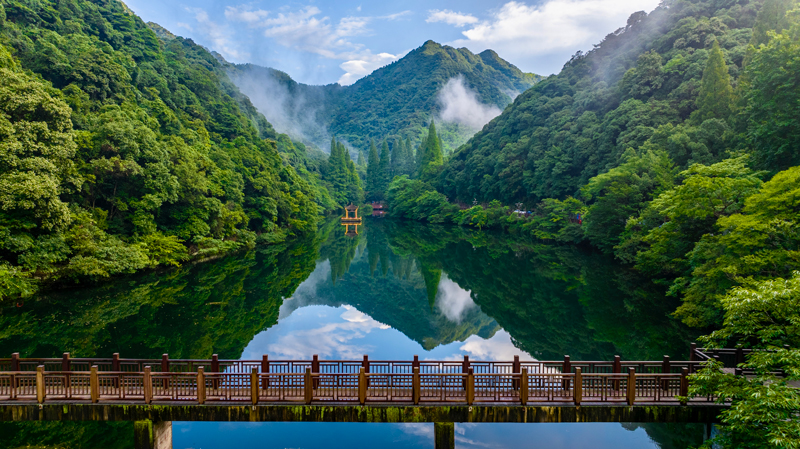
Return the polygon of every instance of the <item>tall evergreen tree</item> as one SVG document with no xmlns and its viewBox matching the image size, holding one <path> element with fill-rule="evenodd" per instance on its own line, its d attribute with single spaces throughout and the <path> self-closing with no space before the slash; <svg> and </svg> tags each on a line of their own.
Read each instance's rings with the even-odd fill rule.
<svg viewBox="0 0 800 449">
<path fill-rule="evenodd" d="M 429 179 L 434 176 L 439 166 L 443 165 L 443 155 L 439 137 L 436 132 L 434 121 L 431 121 L 426 141 L 422 149 L 422 154 L 420 160 L 419 174 L 421 179 Z"/>
<path fill-rule="evenodd" d="M 393 141 L 391 151 L 391 161 L 390 165 L 392 174 L 393 176 L 400 174 L 401 168 L 401 159 L 403 155 L 402 140 L 398 138 Z"/>
<path fill-rule="evenodd" d="M 367 183 L 366 187 L 368 198 L 372 200 L 377 199 L 376 196 L 379 189 L 379 184 L 380 162 L 377 149 L 373 141 L 371 141 L 368 158 L 367 175 Z"/>
<path fill-rule="evenodd" d="M 366 166 L 366 160 L 364 156 L 364 152 L 360 150 L 359 150 L 358 154 L 357 163 L 358 166 Z"/>
<path fill-rule="evenodd" d="M 733 91 L 727 66 L 724 59 L 724 55 L 716 39 L 711 49 L 703 75 L 697 101 L 698 108 L 694 115 L 698 123 L 713 118 L 725 120 L 730 117 L 733 100 Z"/>
<path fill-rule="evenodd" d="M 380 158 L 379 187 L 382 200 L 386 190 L 392 178 L 390 159 L 390 152 L 388 144 L 386 140 L 384 140 L 382 146 Z"/>
<path fill-rule="evenodd" d="M 406 138 L 403 145 L 404 147 L 404 152 L 402 160 L 402 173 L 410 176 L 414 173 L 415 165 L 415 156 L 411 141 L 409 138 Z"/>
</svg>

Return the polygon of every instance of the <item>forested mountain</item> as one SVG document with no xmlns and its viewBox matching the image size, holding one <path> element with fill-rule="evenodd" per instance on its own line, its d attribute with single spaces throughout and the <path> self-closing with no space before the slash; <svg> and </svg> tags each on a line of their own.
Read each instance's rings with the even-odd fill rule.
<svg viewBox="0 0 800 449">
<path fill-rule="evenodd" d="M 273 241 L 291 233 L 314 231 L 318 215 L 328 195 L 305 166 L 305 155 L 285 136 L 280 136 L 228 79 L 220 63 L 206 49 L 154 26 L 161 38 L 119 1 L 0 1 L 0 297 L 31 293 L 33 278 L 97 278 L 159 265 L 173 265 L 189 258 L 203 258 L 258 241 Z"/>
<path fill-rule="evenodd" d="M 311 86 L 297 83 L 283 72 L 252 65 L 229 65 L 229 74 L 238 87 L 274 122 L 283 121 L 286 132 L 297 138 L 303 138 L 320 146 L 331 135 L 346 142 L 357 151 L 367 151 L 370 140 L 409 138 L 416 141 L 421 137 L 431 120 L 439 117 L 444 107 L 438 95 L 449 81 L 460 82 L 474 93 L 479 103 L 502 109 L 508 105 L 516 95 L 533 85 L 540 77 L 522 72 L 489 49 L 477 55 L 464 48 L 457 49 L 428 40 L 424 45 L 412 51 L 399 60 L 379 69 L 350 86 L 331 85 L 323 86 Z M 472 126 L 454 121 L 440 127 L 445 151 L 455 149 L 477 130 Z"/>
<path fill-rule="evenodd" d="M 562 198 L 574 195 L 593 177 L 621 164 L 627 149 L 663 148 L 678 166 L 684 168 L 695 162 L 713 163 L 733 154 L 735 131 L 729 121 L 733 99 L 732 87 L 737 87 L 761 1 L 666 0 L 649 15 L 643 12 L 633 14 L 625 27 L 613 32 L 586 54 L 578 53 L 564 67 L 561 73 L 548 78 L 518 97 L 511 106 L 473 138 L 447 163 L 441 178 L 441 191 L 454 198 L 496 200 L 511 204 L 517 201 L 533 204 L 545 198 Z M 714 56 L 714 41 L 722 48 L 721 68 L 729 87 L 727 91 L 704 91 L 702 80 L 709 58 Z M 725 111 L 712 112 L 713 104 L 704 109 L 698 100 L 700 94 L 710 95 L 725 103 Z"/>
</svg>

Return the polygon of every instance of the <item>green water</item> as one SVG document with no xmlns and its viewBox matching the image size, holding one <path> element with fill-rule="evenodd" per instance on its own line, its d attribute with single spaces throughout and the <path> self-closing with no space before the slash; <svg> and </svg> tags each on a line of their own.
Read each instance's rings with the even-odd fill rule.
<svg viewBox="0 0 800 449">
<path fill-rule="evenodd" d="M 117 351 L 125 358 L 158 358 L 165 352 L 172 358 L 207 358 L 216 353 L 222 358 L 260 358 L 260 354 L 303 357 L 346 358 L 368 352 L 373 359 L 449 358 L 467 354 L 472 359 L 509 359 L 514 354 L 542 360 L 558 360 L 569 354 L 573 360 L 657 359 L 667 355 L 683 360 L 696 334 L 668 316 L 677 304 L 660 289 L 608 257 L 579 247 L 539 245 L 506 235 L 380 219 L 367 219 L 357 238 L 346 236 L 336 220 L 326 223 L 316 235 L 184 268 L 111 280 L 92 287 L 63 288 L 19 304 L 6 304 L 0 312 L 0 355 L 19 351 L 23 357 L 53 357 L 69 351 L 73 357 L 108 356 Z M 130 424 L 28 424 L 0 424 L 0 433 L 13 437 L 0 439 L 0 448 L 39 444 L 69 447 L 129 447 Z M 612 447 L 687 447 L 702 440 L 702 426 L 600 424 Z M 243 438 L 267 434 L 300 439 L 303 447 L 316 447 L 306 431 L 283 423 L 251 428 L 214 424 L 177 424 L 174 447 L 214 447 L 213 435 L 230 432 Z M 525 425 L 508 432 L 487 425 L 463 428 L 462 447 L 473 447 L 463 441 L 483 441 L 491 447 L 505 447 L 498 435 L 513 441 L 515 433 L 540 432 L 539 438 L 573 435 L 577 432 L 563 426 Z M 372 427 L 378 442 L 393 432 L 405 435 L 376 445 L 398 447 L 425 445 L 425 432 Z M 323 430 L 328 434 L 345 431 L 335 426 Z"/>
</svg>

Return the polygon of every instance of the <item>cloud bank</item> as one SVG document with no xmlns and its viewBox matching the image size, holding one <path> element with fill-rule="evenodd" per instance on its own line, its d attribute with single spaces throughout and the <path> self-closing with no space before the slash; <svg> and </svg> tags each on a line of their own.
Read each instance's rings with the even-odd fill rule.
<svg viewBox="0 0 800 449">
<path fill-rule="evenodd" d="M 438 100 L 440 107 L 439 119 L 444 122 L 461 124 L 478 131 L 486 124 L 502 112 L 498 107 L 481 103 L 474 91 L 468 88 L 463 75 L 459 75 L 450 79 L 440 91 L 438 95 Z"/>
<path fill-rule="evenodd" d="M 537 61 L 546 68 L 541 73 L 557 71 L 569 56 L 579 50 L 585 50 L 601 40 L 605 35 L 626 24 L 627 18 L 634 12 L 644 10 L 648 12 L 657 7 L 661 0 L 547 0 L 540 4 L 531 5 L 520 1 L 512 1 L 489 13 L 486 20 L 471 22 L 458 22 L 456 15 L 447 15 L 442 11 L 430 10 L 428 22 L 444 22 L 461 28 L 466 23 L 471 26 L 462 32 L 464 38 L 451 42 L 452 46 L 469 48 L 476 52 L 491 48 L 507 59 L 525 62 L 526 67 Z"/>
</svg>

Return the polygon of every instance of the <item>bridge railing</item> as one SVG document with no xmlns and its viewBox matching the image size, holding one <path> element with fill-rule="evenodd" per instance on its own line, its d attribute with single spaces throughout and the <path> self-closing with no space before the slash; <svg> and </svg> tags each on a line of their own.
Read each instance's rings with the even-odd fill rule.
<svg viewBox="0 0 800 449">
<path fill-rule="evenodd" d="M 688 368 L 684 367 L 680 373 L 637 373 L 635 368 L 629 367 L 626 373 L 584 373 L 580 366 L 574 368 L 574 372 L 529 372 L 524 366 L 519 373 L 476 373 L 472 366 L 465 373 L 451 372 L 422 373 L 420 367 L 413 367 L 411 373 L 367 373 L 363 366 L 355 373 L 313 373 L 311 366 L 307 367 L 305 373 L 261 372 L 254 366 L 249 373 L 222 372 L 207 373 L 202 365 L 194 372 L 159 372 L 146 365 L 142 372 L 116 371 L 100 371 L 98 366 L 91 366 L 88 371 L 46 371 L 46 365 L 39 365 L 35 371 L 0 372 L 0 401 L 34 402 L 57 401 L 142 403 L 148 404 L 161 402 L 218 403 L 348 403 L 356 404 L 377 403 L 412 404 L 459 403 L 471 404 L 514 403 L 628 403 L 685 403 L 688 392 Z M 693 403 L 714 401 L 712 397 L 691 399 Z"/>
</svg>

